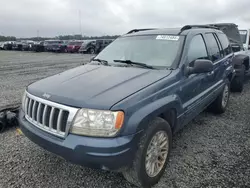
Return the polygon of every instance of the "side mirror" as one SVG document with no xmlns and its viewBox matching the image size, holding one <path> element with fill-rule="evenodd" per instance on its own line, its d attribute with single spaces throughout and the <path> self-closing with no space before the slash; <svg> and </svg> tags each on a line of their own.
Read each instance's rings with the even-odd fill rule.
<svg viewBox="0 0 250 188">
<path fill-rule="evenodd" d="M 199 60 L 195 60 L 193 65 L 195 66 L 191 67 L 188 67 L 188 75 L 195 74 L 203 73 L 207 73 L 213 71 L 213 65 L 212 61 L 204 59 L 197 59 Z"/>
</svg>

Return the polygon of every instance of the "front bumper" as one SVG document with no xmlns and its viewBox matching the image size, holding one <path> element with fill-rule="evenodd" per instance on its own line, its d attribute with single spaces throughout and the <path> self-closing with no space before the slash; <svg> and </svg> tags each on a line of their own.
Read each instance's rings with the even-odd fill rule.
<svg viewBox="0 0 250 188">
<path fill-rule="evenodd" d="M 94 168 L 106 170 L 118 170 L 130 165 L 132 162 L 137 148 L 137 144 L 140 137 L 140 133 L 132 135 L 119 137 L 115 138 L 98 138 L 81 136 L 70 134 L 64 139 L 62 139 L 45 132 L 34 126 L 26 120 L 24 116 L 24 112 L 20 109 L 19 118 L 19 122 L 22 132 L 32 141 L 43 148 L 64 158 L 72 163 Z"/>
</svg>

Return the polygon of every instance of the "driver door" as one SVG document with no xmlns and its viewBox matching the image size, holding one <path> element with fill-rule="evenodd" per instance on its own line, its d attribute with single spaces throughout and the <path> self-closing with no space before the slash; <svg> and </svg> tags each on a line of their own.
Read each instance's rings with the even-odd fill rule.
<svg viewBox="0 0 250 188">
<path fill-rule="evenodd" d="M 188 122 L 200 113 L 204 108 L 203 104 L 202 102 L 205 95 L 204 91 L 209 87 L 208 85 L 203 83 L 205 82 L 207 77 L 207 73 L 202 73 L 198 74 L 193 74 L 188 76 L 184 78 L 183 83 L 182 81 L 183 89 L 181 93 L 179 93 L 183 96 L 181 96 L 183 104 L 184 116 L 185 116 L 184 120 L 184 124 L 188 123 Z M 191 68 L 194 64 L 194 61 L 198 59 L 209 59 L 208 55 L 208 51 L 203 37 L 201 34 L 198 34 L 193 37 L 188 48 L 187 58 L 187 62 L 185 66 L 190 66 Z"/>
</svg>

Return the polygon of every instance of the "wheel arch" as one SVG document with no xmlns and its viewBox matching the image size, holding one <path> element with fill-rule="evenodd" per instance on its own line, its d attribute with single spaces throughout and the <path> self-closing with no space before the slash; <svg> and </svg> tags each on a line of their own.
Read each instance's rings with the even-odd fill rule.
<svg viewBox="0 0 250 188">
<path fill-rule="evenodd" d="M 233 57 L 233 62 L 234 68 L 238 69 L 236 68 L 239 68 L 243 63 L 245 66 L 247 71 L 248 69 L 249 71 L 250 66 L 249 65 L 249 56 L 242 54 L 237 54 L 239 55 L 235 55 L 234 59 Z"/>
<path fill-rule="evenodd" d="M 177 125 L 177 120 L 178 114 L 181 114 L 182 110 L 182 106 L 180 101 L 178 97 L 175 95 L 172 96 L 168 96 L 149 104 L 149 105 L 145 106 L 137 111 L 133 113 L 133 114 L 128 120 L 126 123 L 130 127 L 129 130 L 125 131 L 126 133 L 133 134 L 133 133 L 142 131 L 146 129 L 147 129 L 148 123 L 149 122 L 153 119 L 157 117 L 159 117 L 167 121 L 170 125 L 173 131 Z"/>
</svg>

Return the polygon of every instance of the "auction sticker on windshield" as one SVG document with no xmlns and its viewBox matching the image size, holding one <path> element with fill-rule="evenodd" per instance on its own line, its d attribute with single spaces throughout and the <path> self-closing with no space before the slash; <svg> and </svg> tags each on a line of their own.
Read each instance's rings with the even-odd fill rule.
<svg viewBox="0 0 250 188">
<path fill-rule="evenodd" d="M 167 40 L 178 41 L 179 40 L 179 36 L 167 35 L 158 35 L 156 38 L 156 40 Z"/>
</svg>

